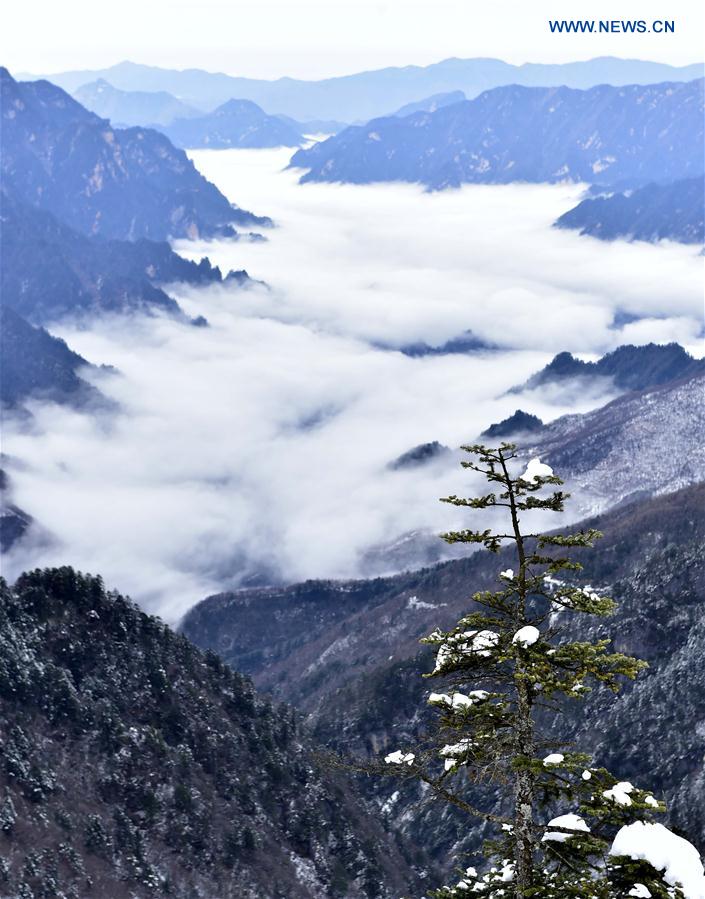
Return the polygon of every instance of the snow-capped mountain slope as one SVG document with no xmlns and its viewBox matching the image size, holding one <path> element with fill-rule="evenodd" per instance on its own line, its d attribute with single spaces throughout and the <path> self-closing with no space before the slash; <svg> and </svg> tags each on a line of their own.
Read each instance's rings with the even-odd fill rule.
<svg viewBox="0 0 705 899">
<path fill-rule="evenodd" d="M 639 392 L 628 393 L 602 408 L 583 415 L 566 416 L 548 425 L 537 442 L 524 448 L 527 456 L 538 456 L 559 471 L 575 495 L 576 503 L 583 514 L 603 511 L 633 496 L 657 495 L 676 490 L 705 479 L 705 447 L 701 438 L 705 428 L 705 375 L 699 374 L 686 380 Z"/>
</svg>

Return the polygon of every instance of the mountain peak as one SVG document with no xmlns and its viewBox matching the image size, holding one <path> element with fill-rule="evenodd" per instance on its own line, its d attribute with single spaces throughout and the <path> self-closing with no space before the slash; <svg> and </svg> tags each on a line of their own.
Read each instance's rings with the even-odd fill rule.
<svg viewBox="0 0 705 899">
<path fill-rule="evenodd" d="M 285 146 L 298 147 L 303 142 L 302 129 L 296 122 L 277 116 L 269 116 L 255 101 L 239 98 L 230 98 L 210 113 L 199 116 L 178 119 L 164 129 L 177 146 L 188 148 L 261 148 Z"/>
<path fill-rule="evenodd" d="M 85 234 L 132 240 L 144 237 L 162 241 L 172 237 L 232 233 L 233 224 L 268 224 L 265 220 L 235 208 L 219 190 L 199 173 L 183 151 L 175 148 L 163 134 L 151 130 L 111 128 L 106 134 L 107 121 L 89 111 L 62 89 L 48 82 L 17 82 L 9 76 L 2 80 L 3 109 L 12 108 L 13 115 L 5 114 L 3 122 L 2 174 L 5 185 L 24 201 L 49 211 L 70 227 Z M 100 179 L 91 177 L 100 171 Z"/>
<path fill-rule="evenodd" d="M 565 351 L 556 355 L 549 364 L 530 378 L 523 386 L 514 388 L 510 392 L 515 393 L 549 384 L 581 377 L 596 377 L 611 378 L 615 387 L 621 390 L 642 390 L 693 376 L 705 371 L 705 360 L 694 358 L 679 344 L 673 342 L 667 344 L 623 345 L 603 356 L 596 362 L 585 362 Z"/>
</svg>

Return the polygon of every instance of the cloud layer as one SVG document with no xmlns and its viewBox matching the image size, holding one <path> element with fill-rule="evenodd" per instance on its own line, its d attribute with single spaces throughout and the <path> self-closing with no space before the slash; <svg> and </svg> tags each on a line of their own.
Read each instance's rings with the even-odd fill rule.
<svg viewBox="0 0 705 899">
<path fill-rule="evenodd" d="M 454 447 L 515 410 L 518 398 L 502 395 L 564 348 L 593 356 L 628 340 L 673 339 L 692 344 L 699 328 L 700 274 L 693 248 L 602 243 L 551 229 L 549 224 L 579 196 L 575 187 L 472 187 L 453 193 L 425 194 L 413 186 L 346 187 L 296 184 L 296 172 L 281 172 L 287 157 L 278 151 L 197 153 L 197 165 L 236 201 L 271 214 L 279 224 L 266 244 L 223 243 L 179 248 L 194 256 L 206 251 L 220 266 L 247 269 L 272 289 L 221 287 L 174 292 L 190 315 L 205 315 L 211 327 L 193 328 L 167 318 L 106 319 L 79 326 L 64 321 L 53 328 L 87 359 L 116 366 L 120 375 L 96 375 L 101 390 L 121 403 L 120 414 L 91 417 L 51 405 L 36 406 L 32 427 L 6 422 L 5 435 L 17 502 L 58 539 L 20 546 L 6 562 L 9 577 L 28 565 L 67 563 L 104 575 L 106 581 L 172 622 L 204 595 L 258 575 L 288 580 L 365 574 L 365 550 L 418 529 L 440 530 L 454 523 L 451 509 L 437 502 L 438 496 L 467 489 L 466 475 L 440 466 L 391 473 L 386 464 L 411 447 L 433 439 Z M 419 341 L 439 343 L 469 330 L 500 349 L 471 355 L 410 358 L 391 348 Z M 534 396 L 520 404 L 545 418 L 594 407 L 606 396 Z M 619 332 L 612 325 L 616 312 L 640 318 Z"/>
</svg>

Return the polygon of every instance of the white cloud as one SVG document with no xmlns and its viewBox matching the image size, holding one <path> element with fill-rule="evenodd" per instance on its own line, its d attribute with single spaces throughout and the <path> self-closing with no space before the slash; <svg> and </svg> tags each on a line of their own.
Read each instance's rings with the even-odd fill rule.
<svg viewBox="0 0 705 899">
<path fill-rule="evenodd" d="M 387 463 L 417 444 L 436 439 L 454 448 L 521 406 L 545 418 L 593 407 L 606 396 L 536 393 L 520 399 L 503 395 L 564 348 L 595 355 L 621 342 L 610 326 L 616 307 L 651 316 L 665 314 L 679 321 L 697 317 L 698 261 L 691 248 L 600 244 L 548 228 L 554 217 L 577 197 L 575 187 L 475 188 L 431 196 L 410 185 L 373 187 L 297 186 L 294 172 L 272 175 L 287 159 L 278 152 L 199 154 L 199 165 L 241 204 L 273 215 L 279 224 L 266 244 L 221 243 L 207 248 L 214 261 L 266 278 L 272 290 L 212 287 L 178 292 L 189 314 L 205 314 L 212 326 L 195 329 L 165 318 L 104 319 L 88 328 L 64 322 L 54 329 L 88 359 L 116 366 L 121 375 L 99 375 L 99 388 L 122 404 L 121 414 L 93 418 L 50 405 L 37 406 L 32 430 L 5 423 L 6 452 L 22 462 L 11 466 L 16 501 L 61 540 L 55 544 L 21 548 L 6 560 L 8 577 L 29 565 L 66 563 L 104 575 L 106 582 L 172 621 L 206 594 L 235 584 L 255 570 L 273 571 L 288 579 L 361 574 L 363 551 L 416 529 L 441 530 L 454 524 L 453 510 L 437 502 L 439 496 L 468 489 L 467 473 L 438 466 L 390 473 Z M 375 346 L 424 340 L 441 342 L 467 329 L 504 346 L 500 351 L 462 356 L 410 357 Z"/>
<path fill-rule="evenodd" d="M 297 185 L 299 171 L 289 170 L 272 180 L 272 165 L 286 166 L 290 152 L 285 151 L 199 151 L 192 154 L 199 168 L 222 187 L 233 200 L 249 208 L 272 210 L 281 227 L 271 234 L 269 244 L 184 247 L 192 256 L 206 251 L 225 267 L 246 267 L 255 274 L 263 272 L 275 288 L 268 302 L 258 307 L 282 320 L 301 321 L 302 314 L 317 325 L 365 339 L 401 343 L 423 339 L 439 343 L 471 327 L 481 338 L 507 346 L 583 352 L 608 351 L 623 342 L 623 335 L 610 327 L 616 311 L 677 321 L 681 334 L 686 326 L 700 328 L 702 298 L 701 262 L 693 246 L 609 243 L 550 228 L 557 217 L 581 198 L 582 187 L 573 185 L 466 186 L 462 189 L 430 194 L 413 185 Z"/>
</svg>

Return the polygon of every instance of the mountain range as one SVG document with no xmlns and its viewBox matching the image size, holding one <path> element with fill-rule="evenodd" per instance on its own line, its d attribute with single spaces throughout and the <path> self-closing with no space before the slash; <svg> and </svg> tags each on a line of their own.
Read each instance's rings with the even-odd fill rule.
<svg viewBox="0 0 705 899">
<path fill-rule="evenodd" d="M 102 118 L 110 120 L 115 127 L 123 127 L 137 126 L 157 128 L 171 124 L 174 120 L 202 115 L 202 111 L 181 101 L 166 91 L 149 92 L 140 90 L 132 91 L 120 90 L 102 78 L 93 82 L 84 84 L 71 94 L 82 105 Z"/>
<path fill-rule="evenodd" d="M 606 83 L 614 85 L 645 84 L 668 81 L 687 81 L 703 76 L 702 64 L 676 67 L 645 61 L 602 57 L 580 62 L 547 65 L 529 63 L 517 66 L 492 58 L 449 59 L 427 66 L 394 67 L 313 81 L 285 77 L 274 80 L 259 80 L 194 69 L 176 70 L 138 64 L 126 61 L 105 69 L 69 71 L 42 75 L 71 93 L 87 83 L 103 79 L 122 91 L 167 91 L 187 104 L 208 111 L 232 98 L 252 100 L 269 113 L 288 115 L 299 121 L 326 119 L 350 122 L 369 120 L 431 95 L 460 90 L 470 99 L 493 87 L 514 84 L 529 86 L 565 86 L 583 89 Z"/>
<path fill-rule="evenodd" d="M 551 422 L 531 440 L 524 443 L 526 453 L 550 460 L 550 464 L 562 472 L 576 494 L 575 505 L 585 512 L 601 512 L 635 496 L 650 496 L 680 488 L 705 479 L 705 448 L 695 435 L 705 427 L 705 373 L 701 371 L 689 377 L 640 391 L 626 393 L 600 409 L 581 415 L 568 415 Z"/>
<path fill-rule="evenodd" d="M 167 237 L 223 234 L 237 240 L 241 236 L 232 225 L 267 226 L 272 222 L 234 207 L 165 136 L 149 129 L 115 129 L 49 82 L 17 83 L 4 68 L 0 72 L 2 99 L 0 239 L 4 250 L 0 278 L 0 303 L 3 315 L 0 404 L 17 408 L 31 395 L 77 403 L 99 398 L 78 373 L 87 362 L 42 328 L 62 317 L 158 310 L 170 314 L 183 314 L 162 286 L 175 282 L 204 284 L 223 281 L 223 274 L 204 257 L 198 265 L 172 252 Z M 230 272 L 225 276 L 242 286 L 249 282 L 246 272 Z"/>
<path fill-rule="evenodd" d="M 21 201 L 13 193 L 3 192 L 0 222 L 4 257 L 0 281 L 3 305 L 9 306 L 35 324 L 46 324 L 66 315 L 80 316 L 87 313 L 118 312 L 157 309 L 168 312 L 178 312 L 178 304 L 155 284 L 181 281 L 193 284 L 221 282 L 221 271 L 204 258 L 199 265 L 173 253 L 168 242 L 115 240 L 86 236 L 61 223 L 50 213 Z"/>
<path fill-rule="evenodd" d="M 604 240 L 623 238 L 653 242 L 661 240 L 672 240 L 683 243 L 701 244 L 705 242 L 705 181 L 701 177 L 681 180 L 668 184 L 650 184 L 632 191 L 584 199 L 579 205 L 562 215 L 555 223 L 557 227 L 577 230 L 584 235 L 588 235 Z"/>
<path fill-rule="evenodd" d="M 166 91 L 124 91 L 114 87 L 102 77 L 72 91 L 72 96 L 86 108 L 120 128 L 135 126 L 149 127 L 165 132 L 173 125 L 178 125 L 172 139 L 180 146 L 197 146 L 178 139 L 178 130 L 186 128 L 185 119 L 203 119 L 195 138 L 203 143 L 208 133 L 206 128 L 222 129 L 225 124 L 228 131 L 238 126 L 243 132 L 248 126 L 254 129 L 248 143 L 240 143 L 230 134 L 223 146 L 297 146 L 301 144 L 303 134 L 333 134 L 347 127 L 346 123 L 333 120 L 314 120 L 299 122 L 284 114 L 269 116 L 257 104 L 232 97 L 212 110 L 196 108 L 185 103 Z M 275 135 L 276 124 L 272 118 L 289 127 L 278 131 L 283 142 L 277 143 L 268 134 L 269 127 Z M 239 112 L 237 106 L 227 109 L 230 103 L 242 104 Z M 219 110 L 221 116 L 211 119 Z M 229 117 L 233 118 L 231 122 L 223 121 Z"/>
<path fill-rule="evenodd" d="M 67 225 L 84 234 L 126 240 L 145 238 L 163 241 L 170 237 L 190 237 L 235 234 L 233 226 L 266 226 L 269 221 L 233 206 L 224 195 L 201 175 L 183 151 L 175 148 L 163 134 L 143 128 L 115 129 L 108 122 L 91 113 L 61 89 L 45 81 L 19 83 L 4 69 L 0 69 L 2 99 L 1 172 L 4 186 L 26 202 L 50 212 Z"/>
<path fill-rule="evenodd" d="M 162 129 L 176 146 L 187 148 L 209 148 L 213 149 L 238 148 L 298 147 L 305 141 L 300 127 L 280 117 L 266 114 L 258 105 L 248 100 L 231 99 L 210 113 L 201 116 L 177 119 Z"/>
<path fill-rule="evenodd" d="M 249 682 L 211 653 L 205 653 L 118 594 L 106 591 L 101 579 L 65 568 L 27 572 L 10 588 L 0 582 L 0 708 L 3 724 L 0 820 L 3 843 L 3 892 L 13 896 L 100 896 L 115 899 L 145 899 L 158 893 L 184 899 L 199 896 L 227 899 L 306 899 L 394 897 L 422 886 L 411 857 L 422 855 L 389 833 L 362 806 L 341 776 L 323 768 L 299 716 L 290 708 L 258 695 Z"/>
<path fill-rule="evenodd" d="M 389 899 L 425 893 L 464 853 L 477 851 L 488 832 L 408 783 L 352 776 L 323 761 L 328 751 L 375 760 L 426 730 L 429 657 L 418 638 L 472 610 L 472 591 L 497 587 L 497 574 L 516 560 L 482 552 L 418 569 L 427 533 L 369 550 L 398 575 L 251 588 L 209 596 L 187 614 L 178 634 L 93 576 L 67 567 L 26 572 L 10 587 L 0 577 L 0 820 L 2 896 L 143 899 L 161 894 L 179 899 Z M 702 240 L 702 82 L 685 80 L 692 70 L 615 60 L 555 66 L 511 66 L 492 60 L 450 60 L 437 66 L 393 69 L 319 82 L 259 82 L 191 71 L 176 73 L 125 64 L 103 73 L 124 83 L 64 84 L 106 112 L 96 116 L 53 83 L 19 83 L 0 69 L 3 102 L 0 309 L 0 401 L 14 412 L 31 396 L 97 408 L 104 400 L 90 382 L 91 363 L 44 329 L 63 316 L 151 313 L 187 318 L 167 291 L 170 282 L 249 284 L 246 272 L 223 273 L 207 259 L 192 263 L 172 252 L 169 237 L 241 237 L 235 228 L 266 227 L 271 220 L 240 210 L 203 177 L 178 147 L 298 146 L 306 129 L 286 114 L 347 116 L 383 103 L 392 114 L 295 154 L 313 163 L 305 180 L 418 180 L 432 188 L 513 180 L 598 182 L 607 194 L 586 200 L 556 223 L 603 238 Z M 644 657 L 651 669 L 616 700 L 597 689 L 562 717 L 561 728 L 598 761 L 666 796 L 671 825 L 705 850 L 705 606 L 705 447 L 705 364 L 677 345 L 622 346 L 592 363 L 563 352 L 513 392 L 530 404 L 532 390 L 600 386 L 621 395 L 603 407 L 546 423 L 522 409 L 484 431 L 491 440 L 522 434 L 521 460 L 538 457 L 566 479 L 579 529 L 597 527 L 607 535 L 590 554 L 568 550 L 587 567 L 569 576 L 618 599 L 612 620 L 568 625 L 571 638 L 611 637 L 617 650 Z M 419 466 L 456 467 L 458 454 L 434 439 L 389 460 L 385 476 L 402 479 Z M 0 546 L 5 550 L 30 530 L 32 519 L 13 503 L 11 483 L 0 468 Z M 408 356 L 469 352 L 483 346 L 470 331 L 436 349 L 422 341 L 401 349 Z M 118 128 L 118 108 L 138 117 L 155 114 L 162 133 L 145 126 Z M 158 90 L 160 79 L 181 96 L 132 91 L 129 81 Z M 627 86 L 591 85 L 598 70 L 616 80 L 630 76 Z M 668 72 L 670 82 L 638 86 L 636 80 Z M 572 87 L 531 87 L 561 75 Z M 484 83 L 514 75 L 531 86 Z M 246 88 L 266 98 L 242 99 Z"/>
<path fill-rule="evenodd" d="M 443 107 L 433 112 L 375 119 L 363 127 L 355 126 L 293 155 L 290 165 L 308 169 L 300 181 L 367 183 L 382 181 L 416 181 L 436 190 L 465 183 L 498 184 L 525 182 L 599 181 L 603 185 L 637 185 L 703 175 L 704 79 L 689 82 L 617 87 L 603 84 L 591 89 L 503 87 L 488 91 L 474 99 Z"/>
</svg>

